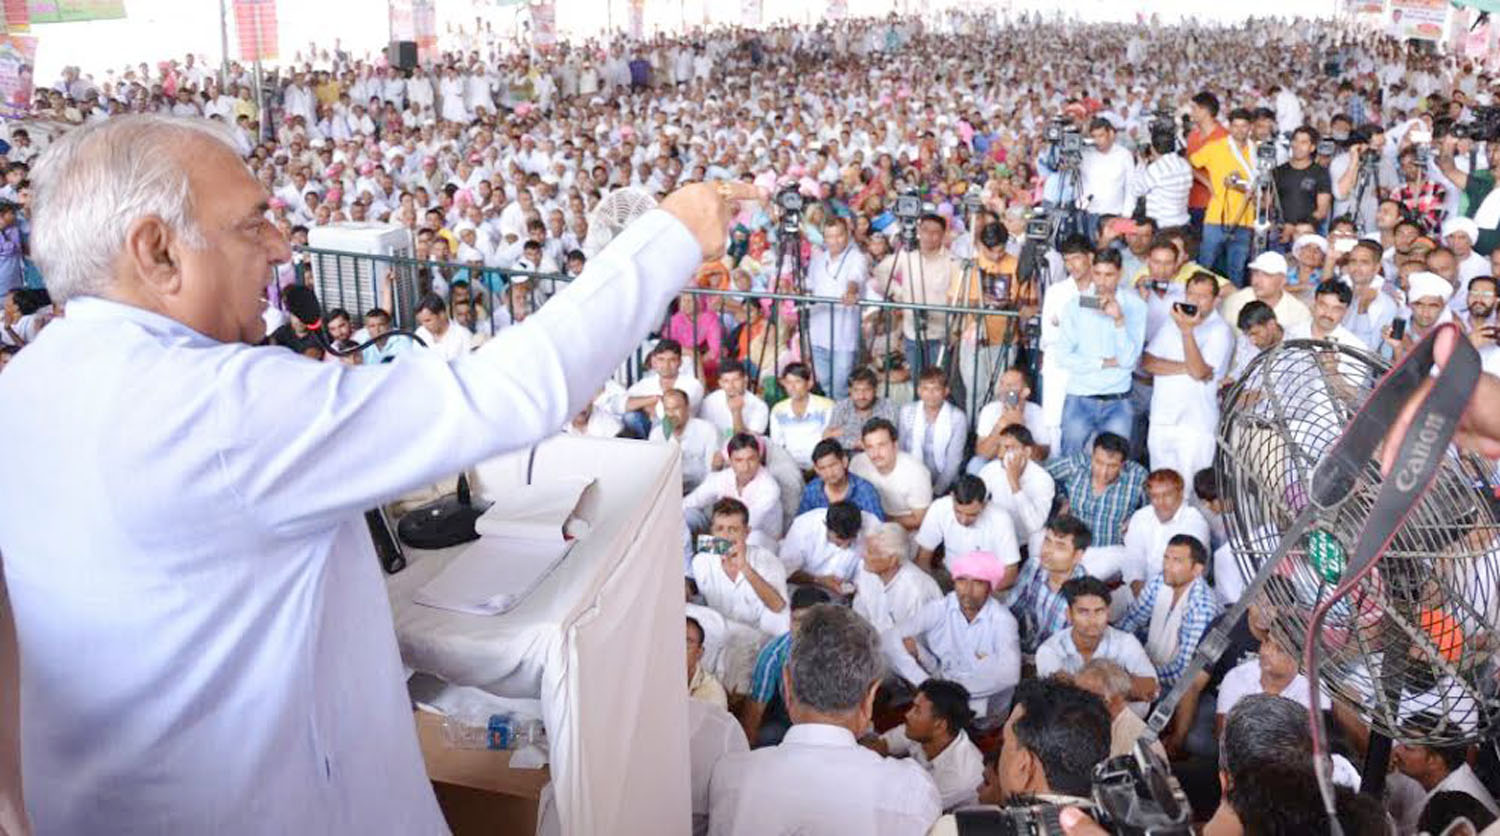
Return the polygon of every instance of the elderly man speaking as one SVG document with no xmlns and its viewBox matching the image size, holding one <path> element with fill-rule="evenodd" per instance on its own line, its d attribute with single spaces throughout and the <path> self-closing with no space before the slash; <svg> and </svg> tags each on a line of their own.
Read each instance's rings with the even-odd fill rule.
<svg viewBox="0 0 1500 836">
<path fill-rule="evenodd" d="M 705 258 L 721 254 L 734 201 L 758 196 L 749 185 L 688 185 L 623 231 L 567 288 L 527 322 L 451 363 L 428 351 L 370 368 L 316 363 L 281 349 L 253 347 L 263 336 L 263 291 L 270 268 L 290 257 L 287 242 L 266 217 L 268 196 L 224 135 L 207 122 L 131 115 L 72 130 L 47 151 L 35 172 L 34 251 L 54 298 L 67 301 L 67 313 L 6 369 L 0 388 L 0 432 L 23 478 L 0 485 L 0 545 L 20 646 L 21 752 L 26 808 L 38 833 L 177 833 L 422 834 L 446 831 L 419 755 L 386 593 L 361 511 L 486 458 L 545 438 L 590 400 L 600 383 L 644 336 Z"/>
</svg>

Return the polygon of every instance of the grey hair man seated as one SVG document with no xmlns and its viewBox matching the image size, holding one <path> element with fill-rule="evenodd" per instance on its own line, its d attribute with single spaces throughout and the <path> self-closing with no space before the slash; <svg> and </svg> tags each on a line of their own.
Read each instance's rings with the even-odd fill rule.
<svg viewBox="0 0 1500 836">
<path fill-rule="evenodd" d="M 857 737 L 869 727 L 882 670 L 879 637 L 871 626 L 848 608 L 830 603 L 808 608 L 795 630 L 783 676 L 783 689 L 793 725 L 779 745 L 724 757 L 716 766 L 709 787 L 711 834 L 818 833 L 923 834 L 941 813 L 940 794 L 931 776 L 912 759 L 887 759 L 857 744 Z"/>
</svg>

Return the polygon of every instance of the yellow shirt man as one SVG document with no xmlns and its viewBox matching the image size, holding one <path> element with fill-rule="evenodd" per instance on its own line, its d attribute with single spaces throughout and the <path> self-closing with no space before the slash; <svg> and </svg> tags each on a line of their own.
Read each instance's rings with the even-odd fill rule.
<svg viewBox="0 0 1500 836">
<path fill-rule="evenodd" d="M 1232 136 L 1224 136 L 1205 145 L 1188 158 L 1193 166 L 1207 171 L 1212 188 L 1212 195 L 1204 217 L 1204 223 L 1226 226 L 1252 226 L 1256 217 L 1252 207 L 1247 205 L 1249 194 L 1226 185 L 1225 179 L 1235 173 L 1247 183 L 1251 177 L 1254 158 L 1254 145 L 1248 141 L 1241 145 L 1235 144 Z"/>
</svg>

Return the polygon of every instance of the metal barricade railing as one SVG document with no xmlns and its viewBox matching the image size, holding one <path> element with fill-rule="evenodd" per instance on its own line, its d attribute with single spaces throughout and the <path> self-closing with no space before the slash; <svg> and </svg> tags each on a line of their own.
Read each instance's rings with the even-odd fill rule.
<svg viewBox="0 0 1500 836">
<path fill-rule="evenodd" d="M 845 306 L 841 299 L 778 291 L 723 289 L 691 286 L 684 289 L 654 333 L 659 337 L 673 337 L 683 345 L 684 363 L 708 387 L 725 361 L 738 360 L 751 371 L 752 387 L 763 392 L 792 358 L 809 364 L 828 397 L 844 390 L 846 381 L 831 380 L 834 374 L 863 366 L 875 368 L 883 396 L 909 381 L 915 399 L 919 368 L 934 364 L 947 370 L 952 400 L 966 410 L 972 424 L 980 407 L 989 401 L 1001 374 L 1021 359 L 1023 323 L 1018 310 L 968 305 L 920 304 L 865 297 Z M 415 307 L 432 288 L 448 289 L 451 316 L 472 329 L 485 332 L 530 315 L 572 279 L 566 275 L 433 262 L 425 259 L 298 247 L 296 257 L 307 256 L 313 268 L 301 273 L 319 294 L 325 309 L 344 308 L 357 323 L 370 307 L 388 310 L 399 327 L 415 327 Z M 627 387 L 649 370 L 649 342 L 617 369 L 616 379 Z M 834 348 L 849 353 L 847 363 L 833 353 Z M 452 293 L 453 288 L 467 286 L 468 293 Z"/>
</svg>

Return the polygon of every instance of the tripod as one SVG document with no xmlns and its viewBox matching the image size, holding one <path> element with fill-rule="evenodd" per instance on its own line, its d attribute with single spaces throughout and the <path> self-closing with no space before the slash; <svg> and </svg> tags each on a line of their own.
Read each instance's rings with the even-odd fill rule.
<svg viewBox="0 0 1500 836">
<path fill-rule="evenodd" d="M 778 232 L 771 290 L 773 294 L 766 330 L 755 364 L 757 371 L 757 384 L 764 375 L 764 359 L 769 340 L 774 339 L 776 343 L 776 350 L 772 358 L 773 366 L 779 366 L 779 355 L 781 344 L 779 328 L 781 304 L 773 295 L 781 290 L 780 285 L 784 264 L 790 259 L 793 285 L 792 291 L 799 295 L 806 295 L 805 270 L 801 254 L 802 236 L 800 224 L 800 213 L 784 212 Z M 799 321 L 804 324 L 799 330 L 798 342 L 803 357 L 811 359 L 811 344 L 806 325 L 807 319 L 806 303 L 802 303 L 799 309 Z M 773 379 L 777 376 L 773 367 Z"/>
<path fill-rule="evenodd" d="M 1356 184 L 1354 189 L 1351 216 L 1357 235 L 1364 231 L 1362 212 L 1363 201 L 1375 177 L 1373 167 L 1366 164 L 1363 154 L 1358 163 L 1359 167 L 1356 177 Z M 1365 153 L 1373 153 L 1371 150 Z"/>
<path fill-rule="evenodd" d="M 1250 256 L 1252 260 L 1270 247 L 1270 234 L 1281 217 L 1283 217 L 1278 187 L 1272 174 L 1274 169 L 1259 166 L 1249 184 L 1250 196 L 1245 208 L 1253 208 L 1254 217 Z"/>
</svg>

